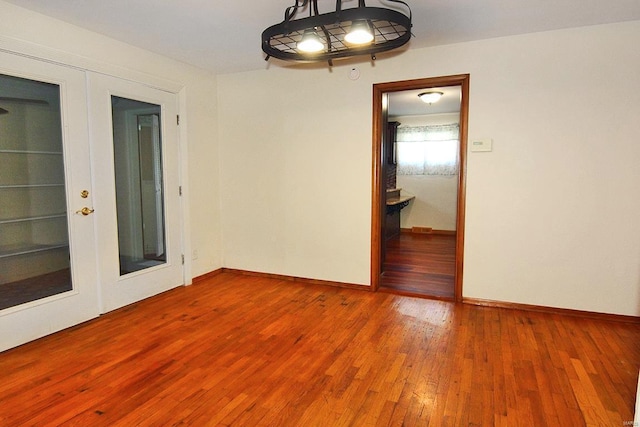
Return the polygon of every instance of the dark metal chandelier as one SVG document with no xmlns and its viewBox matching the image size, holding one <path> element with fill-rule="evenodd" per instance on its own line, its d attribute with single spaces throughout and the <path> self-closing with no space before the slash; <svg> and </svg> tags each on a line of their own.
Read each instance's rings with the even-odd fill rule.
<svg viewBox="0 0 640 427">
<path fill-rule="evenodd" d="M 364 0 L 358 0 L 358 6 L 354 8 L 342 9 L 342 0 L 336 0 L 336 12 L 319 14 L 316 0 L 295 0 L 295 4 L 285 10 L 284 21 L 265 29 L 262 34 L 262 49 L 266 55 L 265 61 L 272 57 L 284 60 L 306 62 L 328 61 L 329 65 L 333 65 L 334 59 L 363 55 L 371 55 L 372 60 L 375 60 L 375 54 L 397 48 L 407 43 L 411 36 L 411 10 L 405 2 L 400 0 L 386 0 L 386 1 L 400 4 L 407 9 L 408 15 L 392 9 L 372 7 L 367 7 Z M 294 19 L 305 7 L 309 7 L 309 17 Z"/>
</svg>

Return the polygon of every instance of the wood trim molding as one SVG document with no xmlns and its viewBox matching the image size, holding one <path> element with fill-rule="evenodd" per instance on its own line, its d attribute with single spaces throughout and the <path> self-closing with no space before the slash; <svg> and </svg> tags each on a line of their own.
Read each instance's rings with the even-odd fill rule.
<svg viewBox="0 0 640 427">
<path fill-rule="evenodd" d="M 460 166 L 458 178 L 457 210 L 456 227 L 456 251 L 455 262 L 456 264 L 454 297 L 456 301 L 460 302 L 463 298 L 463 276 L 464 254 L 465 223 L 466 207 L 466 193 L 467 159 L 468 124 L 469 108 L 469 80 L 470 76 L 467 74 L 460 77 L 461 92 L 460 121 Z"/>
<path fill-rule="evenodd" d="M 461 302 L 466 304 L 506 309 L 537 312 L 567 316 L 572 316 L 598 320 L 603 320 L 637 324 L 640 324 L 640 317 L 577 310 L 544 306 L 533 305 L 464 297 Z M 361 285 L 315 279 L 311 279 L 285 275 L 250 271 L 237 269 L 225 268 L 221 268 L 194 278 L 193 283 L 197 283 L 202 282 L 217 276 L 223 273 L 229 273 L 247 276 L 268 278 L 304 284 L 320 285 L 352 289 L 362 291 L 370 291 L 372 287 L 365 285 Z M 383 290 L 385 292 L 404 296 L 426 298 L 422 295 L 418 295 L 408 292 L 400 292 Z M 450 299 L 429 297 L 428 299 L 432 299 L 446 301 L 451 301 Z"/>
<path fill-rule="evenodd" d="M 639 324 L 640 324 L 640 316 L 633 316 L 594 312 L 561 308 L 517 303 L 496 301 L 476 298 L 463 298 L 463 303 L 467 304 L 490 307 L 516 310 L 529 311 L 570 316 L 580 317 L 597 320 L 603 320 Z"/>
<path fill-rule="evenodd" d="M 382 176 L 383 172 L 382 146 L 383 128 L 382 124 L 386 111 L 383 112 L 383 91 L 380 86 L 373 84 L 373 117 L 372 132 L 373 136 L 372 151 L 372 182 L 371 229 L 371 249 L 370 274 L 371 290 L 375 292 L 379 289 L 380 274 L 381 266 L 381 247 L 384 237 L 381 230 L 383 218 L 381 205 L 383 200 L 382 195 L 383 181 L 387 178 Z"/>
<path fill-rule="evenodd" d="M 278 274 L 258 272 L 236 269 L 226 268 L 222 268 L 221 272 L 235 273 L 236 274 L 255 277 L 261 277 L 294 282 L 304 284 L 308 284 L 329 286 L 359 290 L 369 291 L 371 287 L 366 285 L 362 285 L 316 279 L 312 279 L 292 276 Z"/>
<path fill-rule="evenodd" d="M 454 291 L 454 297 L 457 302 L 462 302 L 463 267 L 466 197 L 466 173 L 469 103 L 469 74 L 446 76 L 373 84 L 373 99 L 372 182 L 371 233 L 371 254 L 370 271 L 371 289 L 375 292 L 379 289 L 381 261 L 381 244 L 384 238 L 380 235 L 381 226 L 384 219 L 381 204 L 383 200 L 382 192 L 387 178 L 382 176 L 383 170 L 382 141 L 384 128 L 383 123 L 386 112 L 383 106 L 383 98 L 386 93 L 417 89 L 425 89 L 446 86 L 460 86 L 462 94 L 460 108 L 460 171 L 458 178 L 456 231 L 456 245 Z"/>
</svg>

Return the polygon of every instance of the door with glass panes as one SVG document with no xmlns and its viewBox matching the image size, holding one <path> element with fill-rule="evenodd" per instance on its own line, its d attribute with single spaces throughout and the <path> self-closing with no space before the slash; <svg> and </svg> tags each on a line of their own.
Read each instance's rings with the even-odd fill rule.
<svg viewBox="0 0 640 427">
<path fill-rule="evenodd" d="M 91 176 L 88 136 L 85 74 L 81 71 L 6 53 L 0 53 L 0 160 L 0 351 L 95 317 L 99 314 L 97 268 L 95 255 L 96 243 L 94 229 L 94 194 Z"/>
<path fill-rule="evenodd" d="M 135 83 L 10 54 L 0 53 L 0 223 L 0 351 L 82 322 L 101 314 L 183 284 L 179 180 L 179 161 L 176 94 Z"/>
<path fill-rule="evenodd" d="M 101 274 L 101 298 L 104 311 L 112 310 L 183 284 L 182 242 L 181 235 L 177 109 L 177 94 L 101 74 L 89 73 L 88 78 L 93 166 L 96 186 L 102 190 L 96 205 L 99 270 Z"/>
</svg>

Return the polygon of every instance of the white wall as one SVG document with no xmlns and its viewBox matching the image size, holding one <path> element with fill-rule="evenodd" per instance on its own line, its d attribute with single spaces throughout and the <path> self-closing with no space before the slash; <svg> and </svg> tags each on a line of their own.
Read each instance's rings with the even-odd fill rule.
<svg viewBox="0 0 640 427">
<path fill-rule="evenodd" d="M 360 62 L 361 79 L 352 82 L 347 76 L 350 64 L 318 69 L 281 69 L 273 64 L 266 70 L 218 76 L 221 158 L 221 196 L 225 262 L 228 267 L 363 284 L 369 284 L 371 163 L 371 104 L 373 83 L 470 72 L 469 138 L 493 137 L 494 152 L 468 154 L 466 233 L 463 292 L 466 297 L 640 316 L 640 193 L 640 143 L 640 91 L 637 73 L 640 68 L 640 21 L 510 37 L 409 51 L 385 60 Z"/>
<path fill-rule="evenodd" d="M 369 285 L 371 195 L 371 88 L 373 83 L 463 73 L 471 73 L 469 137 L 493 137 L 494 152 L 468 154 L 464 295 L 468 297 L 640 316 L 640 198 L 638 193 L 640 149 L 636 136 L 640 133 L 640 90 L 636 72 L 640 68 L 639 21 L 495 39 L 410 51 L 377 61 L 373 67 L 367 60 L 357 64 L 361 71 L 360 80 L 350 81 L 347 76 L 351 64 L 307 69 L 283 69 L 273 64 L 264 70 L 213 77 L 208 73 L 113 40 L 10 5 L 0 0 L 0 49 L 8 47 L 56 61 L 153 84 L 181 88 L 181 141 L 187 143 L 190 241 L 200 256 L 193 264 L 194 277 L 221 266 Z"/>
<path fill-rule="evenodd" d="M 219 112 L 221 151 L 221 197 L 225 267 L 360 284 L 369 284 L 371 149 L 371 84 L 363 80 L 354 82 L 348 79 L 344 68 L 331 73 L 325 68 L 318 70 L 282 70 L 273 67 L 266 71 L 218 76 Z"/>
<path fill-rule="evenodd" d="M 401 211 L 401 228 L 428 227 L 437 230 L 456 231 L 458 176 L 412 175 L 397 175 L 397 187 L 402 189 L 402 194 L 414 195 L 415 199 L 410 202 L 408 206 Z M 401 116 L 390 118 L 390 120 L 401 122 L 400 127 L 409 126 L 422 126 L 459 123 L 460 113 L 449 113 L 447 114 L 438 114 L 414 116 Z"/>
<path fill-rule="evenodd" d="M 0 0 L 0 14 L 2 21 L 0 28 L 0 48 L 42 58 L 56 62 L 113 75 L 169 90 L 179 91 L 181 101 L 181 144 L 188 144 L 183 151 L 188 160 L 187 182 L 182 182 L 190 204 L 186 221 L 192 231 L 186 240 L 199 253 L 191 268 L 191 276 L 197 276 L 221 267 L 222 262 L 218 184 L 218 162 L 216 87 L 215 77 L 208 72 L 166 58 L 12 5 Z"/>
</svg>

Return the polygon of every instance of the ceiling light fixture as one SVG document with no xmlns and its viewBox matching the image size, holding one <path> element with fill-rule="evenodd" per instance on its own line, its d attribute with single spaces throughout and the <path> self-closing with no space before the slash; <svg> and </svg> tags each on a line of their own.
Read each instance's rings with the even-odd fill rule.
<svg viewBox="0 0 640 427">
<path fill-rule="evenodd" d="M 315 29 L 307 29 L 304 33 L 301 40 L 297 43 L 297 47 L 299 51 L 307 53 L 313 53 L 318 52 L 324 49 L 324 45 L 321 41 Z"/>
<path fill-rule="evenodd" d="M 354 21 L 351 26 L 350 31 L 344 36 L 344 40 L 349 43 L 356 45 L 360 45 L 364 44 L 369 43 L 374 40 L 374 36 L 371 30 L 365 21 Z"/>
<path fill-rule="evenodd" d="M 429 92 L 420 93 L 418 96 L 423 102 L 430 104 L 437 102 L 438 102 L 443 95 L 443 92 L 431 91 Z"/>
<path fill-rule="evenodd" d="M 303 62 L 328 61 L 331 66 L 334 59 L 365 55 L 371 55 L 371 59 L 375 60 L 375 54 L 400 47 L 407 43 L 411 36 L 411 11 L 406 2 L 399 0 L 385 0 L 383 1 L 401 4 L 407 10 L 408 15 L 392 9 L 366 6 L 364 0 L 358 0 L 358 7 L 342 9 L 342 0 L 336 0 L 336 7 L 334 12 L 319 14 L 317 0 L 295 0 L 295 4 L 285 10 L 284 22 L 266 28 L 262 34 L 262 48 L 267 60 L 272 57 L 284 60 Z M 310 11 L 308 17 L 293 19 L 306 8 Z M 315 50 L 309 50 L 308 45 L 315 46 Z M 315 41 L 306 42 L 313 39 L 315 34 Z"/>
</svg>

